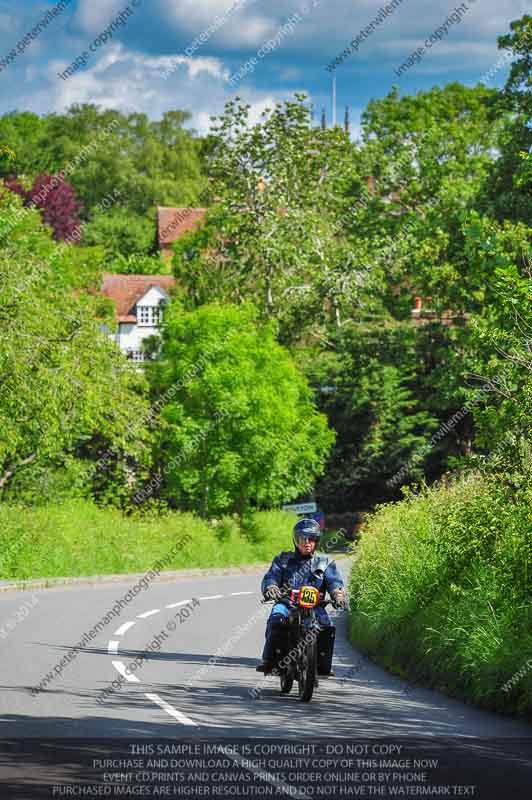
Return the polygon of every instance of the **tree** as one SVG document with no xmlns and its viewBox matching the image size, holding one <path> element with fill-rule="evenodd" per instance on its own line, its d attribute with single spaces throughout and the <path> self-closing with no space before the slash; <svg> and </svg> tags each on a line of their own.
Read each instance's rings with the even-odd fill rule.
<svg viewBox="0 0 532 800">
<path fill-rule="evenodd" d="M 500 220 L 508 219 L 514 221 L 518 220 L 529 223 L 532 219 L 532 203 L 531 199 L 532 175 L 528 159 L 532 146 L 532 16 L 525 15 L 510 24 L 510 32 L 498 39 L 499 48 L 505 51 L 512 59 L 510 71 L 505 87 L 498 104 L 499 113 L 511 114 L 511 121 L 506 127 L 499 144 L 500 156 L 490 178 L 486 182 L 484 202 L 486 208 Z"/>
<path fill-rule="evenodd" d="M 188 207 L 197 205 L 205 187 L 203 172 L 202 142 L 188 126 L 191 113 L 177 110 L 165 112 L 160 120 L 152 121 L 146 115 L 134 113 L 126 115 L 89 104 L 74 105 L 64 114 L 52 113 L 41 117 L 27 112 L 13 112 L 0 117 L 0 141 L 17 153 L 15 166 L 5 158 L 0 160 L 0 177 L 12 176 L 15 167 L 18 180 L 24 183 L 44 174 L 54 176 L 66 169 L 69 183 L 82 205 L 75 210 L 82 216 L 85 244 L 103 246 L 107 257 L 154 254 L 156 247 L 156 230 L 155 207 L 159 205 Z M 73 202 L 63 185 L 48 196 L 45 210 L 53 224 L 66 213 L 66 202 Z M 55 238 L 65 238 L 60 232 Z"/>
<path fill-rule="evenodd" d="M 79 213 L 83 209 L 83 204 L 77 201 L 73 187 L 67 182 L 53 181 L 52 176 L 44 174 L 36 178 L 31 189 L 26 191 L 16 178 L 10 178 L 5 181 L 6 186 L 12 191 L 22 197 L 26 206 L 34 206 L 41 209 L 43 222 L 52 228 L 54 237 L 58 241 L 63 241 L 69 238 L 80 224 Z"/>
<path fill-rule="evenodd" d="M 154 251 L 156 246 L 156 241 L 154 213 L 145 217 L 131 212 L 124 208 L 116 207 L 105 212 L 101 212 L 94 216 L 83 228 L 83 244 L 90 246 L 101 246 L 105 253 L 106 260 L 110 262 L 119 258 L 140 257 L 141 259 Z"/>
<path fill-rule="evenodd" d="M 177 110 L 164 113 L 161 120 L 153 121 L 143 114 L 135 113 L 125 115 L 113 110 L 102 109 L 92 104 L 75 105 L 63 114 L 52 113 L 41 117 L 25 112 L 13 112 L 0 118 L 0 140 L 17 152 L 17 174 L 31 177 L 44 172 L 54 175 L 81 156 L 69 179 L 84 205 L 86 219 L 107 196 L 118 190 L 122 205 L 129 215 L 145 217 L 151 220 L 154 240 L 155 232 L 154 219 L 148 216 L 156 205 L 195 205 L 204 187 L 200 154 L 201 142 L 187 126 L 191 117 L 189 112 Z M 0 163 L 0 175 L 8 176 L 13 170 Z"/>
<path fill-rule="evenodd" d="M 23 471 L 52 469 L 83 453 L 93 455 L 92 471 L 101 482 L 108 464 L 97 467 L 95 462 L 103 452 L 112 452 L 112 461 L 124 465 L 128 460 L 145 464 L 148 453 L 144 422 L 146 404 L 141 395 L 143 378 L 128 365 L 116 346 L 102 331 L 102 322 L 110 317 L 109 305 L 99 295 L 100 276 L 94 266 L 90 252 L 54 243 L 35 210 L 24 210 L 13 193 L 3 190 L 0 194 L 0 324 L 3 332 L 0 352 L 0 491 L 5 492 Z"/>
<path fill-rule="evenodd" d="M 155 489 L 179 507 L 197 511 L 203 516 L 234 512 L 244 515 L 252 507 L 271 507 L 310 489 L 323 466 L 334 437 L 323 416 L 316 411 L 310 389 L 288 354 L 277 342 L 271 324 L 259 324 L 256 312 L 250 307 L 207 305 L 186 314 L 176 303 L 166 309 L 161 359 L 153 366 L 152 385 L 155 401 L 163 403 L 157 427 L 155 461 L 158 468 L 144 495 Z"/>
<path fill-rule="evenodd" d="M 348 191 L 357 179 L 355 148 L 341 128 L 325 131 L 312 127 L 304 95 L 297 95 L 295 100 L 265 111 L 260 122 L 252 126 L 249 107 L 237 99 L 226 104 L 225 113 L 216 121 L 209 146 L 211 193 L 214 203 L 205 228 L 186 237 L 176 247 L 175 272 L 190 304 L 206 302 L 214 296 L 238 303 L 250 300 L 267 316 L 273 316 L 279 321 L 281 341 L 296 341 L 305 331 L 320 332 L 330 319 L 340 326 L 360 291 L 354 277 L 363 264 L 355 244 L 348 252 L 342 242 L 342 226 L 337 222 L 349 208 Z"/>
<path fill-rule="evenodd" d="M 429 440 L 431 432 L 437 427 L 437 421 L 427 408 L 428 404 L 423 385 L 423 376 L 419 366 L 423 332 L 413 328 L 411 324 L 379 321 L 365 325 L 349 326 L 332 338 L 329 349 L 311 348 L 301 359 L 311 384 L 317 388 L 320 409 L 326 413 L 330 424 L 337 433 L 336 443 L 328 461 L 325 475 L 319 480 L 317 488 L 321 504 L 327 511 L 338 512 L 368 508 L 399 494 L 399 490 L 385 485 L 411 458 L 412 454 Z M 434 452 L 428 460 L 430 471 L 435 474 L 441 466 L 441 453 Z M 405 479 L 410 480 L 420 477 L 419 465 Z M 426 458 L 422 466 L 427 467 Z"/>
</svg>

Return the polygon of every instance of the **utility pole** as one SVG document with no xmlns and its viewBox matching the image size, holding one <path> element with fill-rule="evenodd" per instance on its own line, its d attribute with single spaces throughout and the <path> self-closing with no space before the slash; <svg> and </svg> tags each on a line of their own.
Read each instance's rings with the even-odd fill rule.
<svg viewBox="0 0 532 800">
<path fill-rule="evenodd" d="M 332 122 L 333 128 L 336 127 L 337 122 L 336 121 L 336 75 L 333 75 L 332 98 Z"/>
<path fill-rule="evenodd" d="M 345 112 L 344 123 L 344 127 L 345 131 L 349 136 L 350 130 L 350 117 L 349 108 L 350 107 L 346 106 Z"/>
<path fill-rule="evenodd" d="M 325 131 L 326 129 L 327 124 L 326 123 L 326 115 L 325 108 L 322 108 L 321 125 L 322 130 Z"/>
</svg>

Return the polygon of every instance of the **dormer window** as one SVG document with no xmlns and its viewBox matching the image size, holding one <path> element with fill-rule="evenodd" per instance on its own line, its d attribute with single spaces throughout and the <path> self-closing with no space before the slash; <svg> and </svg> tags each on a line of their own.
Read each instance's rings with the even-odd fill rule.
<svg viewBox="0 0 532 800">
<path fill-rule="evenodd" d="M 161 320 L 161 306 L 157 306 L 139 305 L 137 308 L 137 322 L 138 326 L 151 327 L 158 327 Z"/>
</svg>

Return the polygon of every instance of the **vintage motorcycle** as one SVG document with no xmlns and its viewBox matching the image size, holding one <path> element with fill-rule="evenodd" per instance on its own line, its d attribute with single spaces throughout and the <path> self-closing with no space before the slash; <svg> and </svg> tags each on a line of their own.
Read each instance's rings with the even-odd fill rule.
<svg viewBox="0 0 532 800">
<path fill-rule="evenodd" d="M 299 699 L 304 702 L 309 702 L 319 684 L 319 677 L 329 677 L 331 673 L 335 634 L 336 630 L 334 626 L 321 627 L 318 621 L 315 610 L 317 606 L 326 607 L 330 602 L 318 588 L 310 585 L 305 585 L 297 589 L 288 589 L 277 602 L 283 600 L 289 611 L 288 617 L 274 626 L 272 633 L 275 657 L 272 674 L 280 676 L 281 693 L 289 694 L 296 679 L 299 689 Z M 264 603 L 273 602 L 264 599 Z"/>
</svg>

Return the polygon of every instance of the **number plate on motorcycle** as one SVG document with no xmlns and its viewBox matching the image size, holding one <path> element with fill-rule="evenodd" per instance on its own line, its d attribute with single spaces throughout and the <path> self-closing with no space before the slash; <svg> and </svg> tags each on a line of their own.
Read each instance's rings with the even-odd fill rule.
<svg viewBox="0 0 532 800">
<path fill-rule="evenodd" d="M 298 603 L 301 607 L 308 608 L 312 608 L 318 605 L 320 594 L 319 590 L 317 588 L 309 586 L 302 586 L 299 592 Z"/>
</svg>

